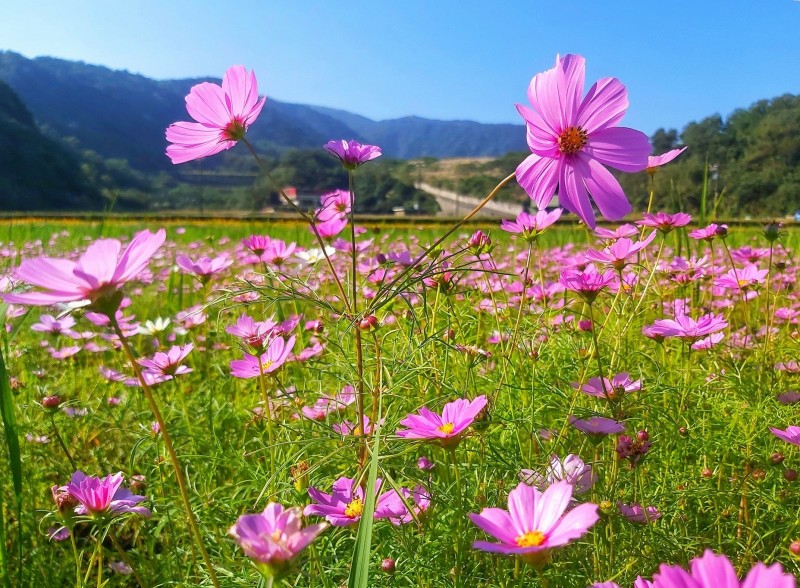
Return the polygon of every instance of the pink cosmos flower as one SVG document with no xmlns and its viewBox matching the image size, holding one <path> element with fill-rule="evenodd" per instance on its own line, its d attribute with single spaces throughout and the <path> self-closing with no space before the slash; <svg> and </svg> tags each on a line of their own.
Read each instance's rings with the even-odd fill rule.
<svg viewBox="0 0 800 588">
<path fill-rule="evenodd" d="M 297 246 L 294 242 L 288 244 L 281 240 L 276 239 L 272 239 L 269 246 L 265 250 L 261 256 L 261 259 L 265 262 L 279 267 L 287 261 L 294 252 Z"/>
<path fill-rule="evenodd" d="M 563 460 L 556 455 L 552 455 L 550 463 L 543 474 L 534 470 L 522 469 L 519 475 L 520 481 L 530 485 L 534 485 L 542 491 L 556 482 L 564 480 L 571 484 L 576 494 L 583 494 L 589 491 L 598 478 L 597 474 L 592 470 L 591 466 L 585 463 L 578 455 L 568 454 Z"/>
<path fill-rule="evenodd" d="M 641 390 L 642 384 L 641 380 L 632 380 L 629 373 L 624 372 L 615 375 L 611 379 L 595 377 L 590 379 L 581 386 L 579 383 L 571 383 L 572 387 L 588 395 L 600 398 L 606 398 L 610 400 L 617 400 L 628 393 Z"/>
<path fill-rule="evenodd" d="M 287 360 L 292 351 L 296 338 L 295 336 L 291 336 L 285 341 L 283 337 L 277 336 L 270 341 L 270 342 L 265 352 L 259 356 L 256 356 L 245 353 L 243 359 L 230 361 L 231 376 L 242 378 L 252 378 L 259 377 L 263 374 L 271 373 L 281 367 Z"/>
<path fill-rule="evenodd" d="M 692 219 L 691 215 L 680 212 L 674 214 L 670 214 L 663 212 L 654 213 L 644 213 L 643 218 L 636 223 L 637 225 L 655 228 L 666 234 L 677 228 L 688 225 Z"/>
<path fill-rule="evenodd" d="M 618 507 L 622 515 L 630 521 L 643 524 L 653 522 L 661 517 L 661 514 L 655 506 L 642 507 L 640 503 L 634 503 L 629 506 L 619 501 Z"/>
<path fill-rule="evenodd" d="M 63 334 L 69 336 L 74 333 L 73 328 L 76 324 L 75 318 L 68 315 L 57 319 L 51 315 L 47 314 L 42 314 L 39 318 L 39 322 L 32 325 L 30 330 L 48 333 L 55 335 L 59 335 Z"/>
<path fill-rule="evenodd" d="M 756 288 L 764 282 L 769 272 L 767 269 L 760 269 L 753 264 L 748 263 L 742 268 L 731 269 L 725 274 L 717 278 L 714 283 L 715 286 L 736 292 Z"/>
<path fill-rule="evenodd" d="M 177 265 L 186 273 L 193 274 L 199 279 L 201 283 L 205 284 L 233 264 L 233 260 L 228 257 L 226 253 L 212 259 L 206 256 L 201 257 L 195 261 L 185 255 L 178 255 L 176 258 Z"/>
<path fill-rule="evenodd" d="M 501 229 L 507 232 L 517 234 L 521 234 L 526 241 L 532 242 L 559 219 L 563 211 L 561 208 L 557 208 L 552 211 L 540 210 L 533 215 L 523 211 L 519 213 L 514 221 L 503 220 L 501 223 Z"/>
<path fill-rule="evenodd" d="M 472 545 L 475 549 L 511 555 L 519 555 L 528 562 L 539 567 L 548 561 L 550 549 L 563 546 L 585 534 L 598 520 L 597 505 L 591 503 L 579 504 L 564 514 L 572 499 L 573 486 L 564 479 L 551 485 L 542 493 L 537 488 L 521 483 L 508 494 L 509 511 L 496 508 L 484 508 L 480 514 L 469 514 L 471 521 L 488 534 L 498 539 L 499 543 L 477 541 Z"/>
<path fill-rule="evenodd" d="M 342 219 L 346 219 L 350 212 L 351 208 L 352 196 L 350 192 L 342 190 L 336 190 L 332 192 L 324 194 L 320 197 L 321 208 L 316 211 L 316 219 L 323 222 L 333 218 Z"/>
<path fill-rule="evenodd" d="M 800 446 L 800 426 L 788 426 L 786 430 L 782 430 L 777 428 L 770 428 L 770 430 L 774 435 L 783 440 L 794 445 Z"/>
<path fill-rule="evenodd" d="M 561 273 L 559 281 L 567 290 L 574 291 L 588 302 L 593 302 L 596 298 L 600 291 L 614 283 L 616 279 L 616 275 L 613 270 L 609 270 L 601 275 L 592 265 L 582 271 L 574 270 L 566 270 Z"/>
<path fill-rule="evenodd" d="M 631 207 L 619 183 L 603 165 L 627 172 L 637 172 L 645 169 L 651 148 L 646 134 L 631 129 L 616 126 L 622 119 L 628 106 L 627 90 L 616 78 L 604 78 L 595 83 L 582 100 L 586 62 L 579 54 L 556 58 L 555 67 L 533 77 L 528 89 L 528 97 L 534 109 L 518 104 L 517 109 L 526 122 L 528 146 L 532 152 L 516 169 L 516 179 L 541 210 L 549 205 L 557 188 L 561 206 L 576 214 L 591 228 L 597 226 L 589 197 L 590 193 L 602 215 L 618 221 L 631 211 Z"/>
<path fill-rule="evenodd" d="M 347 169 L 352 171 L 357 167 L 368 161 L 378 158 L 382 155 L 382 151 L 380 147 L 372 145 L 361 144 L 354 140 L 331 140 L 323 146 L 329 153 L 341 161 L 342 165 Z"/>
<path fill-rule="evenodd" d="M 364 489 L 356 485 L 353 479 L 342 477 L 334 482 L 331 495 L 324 493 L 315 488 L 309 488 L 308 492 L 314 503 L 307 506 L 304 511 L 305 516 L 314 515 L 323 516 L 332 526 L 348 526 L 359 521 L 363 513 L 365 495 Z M 378 495 L 374 512 L 374 519 L 389 518 L 399 518 L 407 515 L 407 510 L 396 492 L 392 490 L 379 494 L 382 483 L 382 479 L 377 479 L 375 487 L 375 491 Z"/>
<path fill-rule="evenodd" d="M 148 508 L 136 505 L 145 500 L 145 496 L 133 495 L 129 489 L 122 488 L 123 474 L 119 472 L 102 478 L 89 477 L 79 470 L 72 475 L 69 483 L 63 487 L 53 487 L 53 495 L 62 495 L 65 491 L 72 500 L 76 501 L 75 513 L 79 515 L 100 516 L 133 513 L 147 517 L 151 514 Z"/>
<path fill-rule="evenodd" d="M 461 439 L 464 431 L 470 426 L 481 411 L 487 404 L 487 398 L 482 395 L 471 401 L 460 399 L 445 405 L 441 416 L 431 411 L 426 407 L 421 408 L 418 413 L 409 415 L 399 423 L 408 429 L 397 430 L 397 435 L 408 439 L 422 439 L 440 442 L 443 447 L 450 448 L 457 446 Z"/>
<path fill-rule="evenodd" d="M 704 240 L 710 242 L 714 240 L 715 238 L 720 237 L 724 238 L 727 234 L 727 225 L 719 225 L 712 223 L 706 227 L 693 230 L 688 233 L 689 237 L 699 240 Z"/>
<path fill-rule="evenodd" d="M 722 330 L 728 327 L 728 323 L 722 314 L 717 315 L 707 314 L 699 317 L 696 321 L 687 315 L 676 316 L 674 319 L 660 319 L 655 321 L 654 324 L 648 327 L 648 336 L 675 337 L 694 342 L 711 334 Z"/>
<path fill-rule="evenodd" d="M 589 260 L 606 264 L 618 271 L 622 270 L 629 263 L 631 263 L 630 259 L 641 251 L 654 240 L 657 231 L 653 231 L 650 235 L 643 240 L 635 242 L 628 238 L 623 237 L 616 240 L 612 245 L 605 247 L 602 251 L 594 250 L 588 250 L 585 255 Z"/>
<path fill-rule="evenodd" d="M 302 528 L 302 512 L 300 507 L 284 508 L 281 504 L 270 502 L 261 514 L 246 514 L 239 517 L 228 533 L 237 540 L 246 555 L 252 559 L 271 576 L 276 576 L 286 571 L 293 560 L 327 527 L 327 523 L 319 523 Z"/>
<path fill-rule="evenodd" d="M 172 346 L 168 352 L 156 352 L 152 358 L 141 358 L 136 361 L 145 369 L 143 373 L 148 384 L 153 383 L 161 383 L 172 379 L 176 376 L 184 375 L 192 372 L 193 370 L 187 366 L 181 365 L 182 361 L 187 357 L 194 347 L 192 343 L 182 346 Z"/>
<path fill-rule="evenodd" d="M 311 406 L 303 406 L 302 411 L 303 415 L 313 420 L 323 420 L 328 414 L 335 413 L 342 411 L 355 402 L 356 398 L 354 387 L 346 384 L 340 392 L 332 396 L 324 395 L 320 398 Z"/>
<path fill-rule="evenodd" d="M 691 559 L 689 572 L 678 566 L 661 565 L 658 573 L 653 576 L 652 588 L 765 588 L 795 588 L 795 579 L 793 575 L 784 573 L 779 563 L 768 566 L 760 562 L 751 568 L 746 577 L 741 583 L 737 578 L 735 569 L 726 556 L 716 554 L 710 550 L 706 550 L 702 557 Z"/>
<path fill-rule="evenodd" d="M 259 100 L 257 82 L 254 72 L 249 72 L 240 64 L 226 70 L 222 80 L 222 86 L 211 83 L 203 83 L 193 86 L 185 99 L 188 113 L 196 122 L 175 122 L 166 129 L 166 140 L 173 144 L 167 147 L 166 153 L 174 165 L 209 156 L 230 148 L 243 138 L 247 129 L 256 119 L 262 110 L 266 97 Z"/>
<path fill-rule="evenodd" d="M 649 173 L 655 173 L 658 167 L 662 166 L 670 162 L 679 156 L 687 147 L 674 149 L 657 156 L 648 156 L 648 159 L 646 171 Z"/>
<path fill-rule="evenodd" d="M 236 323 L 225 328 L 226 332 L 240 339 L 249 347 L 258 352 L 263 351 L 270 338 L 274 334 L 277 324 L 273 320 L 269 319 L 265 321 L 256 321 L 248 315 L 243 315 L 237 319 Z"/>
<path fill-rule="evenodd" d="M 155 233 L 148 231 L 139 232 L 120 255 L 121 243 L 115 239 L 99 239 L 90 245 L 76 262 L 70 260 L 42 257 L 23 261 L 14 274 L 19 280 L 44 289 L 45 291 L 3 294 L 2 299 L 10 303 L 32 305 L 49 305 L 62 302 L 87 301 L 94 304 L 102 304 L 106 300 L 113 306 L 119 307 L 119 300 L 114 300 L 123 284 L 136 278 L 146 267 L 152 257 L 165 240 L 166 233 L 163 228 Z M 103 307 L 103 314 L 113 313 L 117 310 Z"/>
<path fill-rule="evenodd" d="M 251 235 L 243 239 L 242 240 L 242 245 L 254 254 L 260 259 L 264 252 L 267 250 L 271 243 L 271 237 L 264 235 Z"/>
</svg>

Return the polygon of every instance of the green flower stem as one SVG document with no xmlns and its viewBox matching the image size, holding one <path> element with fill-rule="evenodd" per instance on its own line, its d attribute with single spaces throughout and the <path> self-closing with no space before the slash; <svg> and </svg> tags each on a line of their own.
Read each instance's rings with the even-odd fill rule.
<svg viewBox="0 0 800 588">
<path fill-rule="evenodd" d="M 156 421 L 159 425 L 161 434 L 175 473 L 184 509 L 195 541 L 200 551 L 211 580 L 215 588 L 220 588 L 220 584 L 206 548 L 196 519 L 191 507 L 183 471 L 164 420 L 151 389 L 145 380 L 136 358 L 115 317 L 109 316 L 111 325 L 119 340 L 128 358 L 135 375 L 140 383 L 145 397 Z"/>
</svg>

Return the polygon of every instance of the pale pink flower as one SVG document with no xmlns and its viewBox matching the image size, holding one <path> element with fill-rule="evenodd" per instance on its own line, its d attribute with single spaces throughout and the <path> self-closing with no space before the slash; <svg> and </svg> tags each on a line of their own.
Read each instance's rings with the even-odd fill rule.
<svg viewBox="0 0 800 588">
<path fill-rule="evenodd" d="M 673 319 L 660 319 L 655 321 L 652 325 L 648 327 L 648 336 L 675 337 L 694 342 L 711 334 L 723 330 L 729 326 L 723 315 L 706 314 L 700 317 L 696 320 L 686 315 L 677 316 Z"/>
<path fill-rule="evenodd" d="M 674 149 L 657 156 L 648 156 L 648 159 L 646 171 L 649 173 L 655 173 L 658 167 L 662 166 L 670 162 L 679 156 L 687 147 Z"/>
<path fill-rule="evenodd" d="M 123 284 L 136 278 L 146 267 L 152 257 L 165 240 L 166 233 L 163 228 L 155 233 L 144 231 L 138 233 L 120 255 L 121 243 L 115 239 L 99 239 L 90 245 L 76 262 L 70 260 L 42 257 L 23 261 L 15 273 L 16 279 L 44 289 L 38 292 L 10 293 L 0 295 L 6 302 L 31 305 L 49 305 L 62 302 L 87 301 L 98 306 L 97 310 L 106 315 L 114 313 L 120 305 L 118 290 Z M 109 305 L 115 308 L 105 308 Z"/>
<path fill-rule="evenodd" d="M 655 228 L 665 234 L 670 232 L 676 228 L 688 225 L 692 219 L 691 215 L 680 212 L 674 214 L 670 214 L 663 212 L 655 213 L 644 213 L 643 218 L 636 223 L 637 225 Z"/>
<path fill-rule="evenodd" d="M 86 476 L 80 469 L 73 474 L 69 483 L 63 487 L 53 487 L 53 493 L 65 491 L 76 502 L 75 513 L 79 515 L 101 516 L 134 513 L 142 516 L 149 517 L 151 513 L 146 507 L 136 506 L 146 498 L 142 496 L 133 495 L 130 490 L 121 487 L 123 476 L 121 472 L 101 478 Z"/>
<path fill-rule="evenodd" d="M 172 379 L 177 376 L 184 375 L 192 372 L 193 370 L 187 366 L 181 365 L 183 361 L 194 348 L 193 343 L 182 346 L 173 346 L 166 352 L 157 352 L 150 358 L 141 358 L 136 361 L 145 369 L 143 373 L 148 384 L 153 383 L 161 383 Z"/>
<path fill-rule="evenodd" d="M 174 165 L 206 157 L 233 147 L 237 141 L 243 139 L 247 128 L 256 120 L 267 98 L 258 99 L 258 88 L 254 72 L 249 72 L 240 64 L 227 69 L 223 77 L 221 86 L 206 82 L 193 86 L 186 98 L 186 106 L 189 114 L 196 122 L 175 122 L 166 129 L 166 139 L 172 144 L 167 147 L 166 153 Z"/>
<path fill-rule="evenodd" d="M 578 389 L 582 392 L 591 396 L 613 400 L 618 400 L 626 394 L 641 390 L 642 383 L 641 380 L 632 380 L 629 373 L 624 372 L 614 375 L 610 380 L 607 378 L 594 377 L 585 382 L 582 386 L 578 383 L 572 383 L 573 388 Z"/>
<path fill-rule="evenodd" d="M 614 243 L 600 251 L 598 250 L 588 250 L 585 255 L 589 260 L 606 264 L 618 271 L 622 270 L 626 265 L 632 262 L 632 258 L 635 256 L 654 240 L 657 231 L 652 231 L 650 235 L 643 240 L 634 242 L 630 239 L 625 237 L 617 239 Z"/>
<path fill-rule="evenodd" d="M 551 456 L 550 463 L 543 474 L 537 471 L 526 469 L 521 470 L 519 477 L 520 481 L 530 485 L 534 485 L 542 491 L 556 482 L 564 480 L 572 485 L 576 494 L 583 494 L 589 491 L 598 478 L 597 474 L 593 471 L 591 466 L 585 463 L 578 455 L 568 454 L 563 460 L 557 455 Z"/>
<path fill-rule="evenodd" d="M 201 257 L 195 261 L 185 255 L 178 255 L 176 258 L 177 265 L 186 273 L 193 274 L 204 284 L 206 283 L 232 265 L 233 261 L 225 253 L 212 259 L 206 256 Z"/>
</svg>

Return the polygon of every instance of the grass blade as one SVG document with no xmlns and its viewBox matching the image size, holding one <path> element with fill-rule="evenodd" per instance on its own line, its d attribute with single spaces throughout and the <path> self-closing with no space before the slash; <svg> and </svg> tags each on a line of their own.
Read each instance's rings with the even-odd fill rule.
<svg viewBox="0 0 800 588">
<path fill-rule="evenodd" d="M 377 479 L 379 455 L 380 424 L 375 429 L 367 479 L 364 507 L 358 530 L 350 575 L 348 581 L 348 588 L 369 588 L 370 559 L 371 551 L 371 542 L 374 518 L 373 517 L 376 500 L 375 484 Z"/>
<path fill-rule="evenodd" d="M 4 433 L 9 454 L 9 461 L 17 507 L 17 538 L 19 553 L 18 570 L 21 576 L 22 569 L 22 527 L 21 523 L 22 501 L 22 471 L 19 440 L 10 385 L 3 355 L 0 351 L 0 414 L 2 418 L 4 429 Z M 7 565 L 7 557 L 4 557 L 4 565 L 2 571 L 4 585 L 10 585 L 9 571 Z"/>
</svg>

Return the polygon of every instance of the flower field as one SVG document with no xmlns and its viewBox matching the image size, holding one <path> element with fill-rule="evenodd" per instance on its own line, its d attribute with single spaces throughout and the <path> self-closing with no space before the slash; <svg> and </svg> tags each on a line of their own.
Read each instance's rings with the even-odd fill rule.
<svg viewBox="0 0 800 588">
<path fill-rule="evenodd" d="M 2 247 L 3 368 L 0 372 L 3 459 L 0 560 L 4 586 L 372 586 L 709 588 L 713 586 L 793 588 L 800 555 L 797 392 L 800 306 L 796 289 L 798 233 L 773 221 L 758 229 L 695 221 L 686 213 L 654 212 L 656 170 L 681 154 L 680 148 L 653 158 L 645 135 L 618 125 L 628 105 L 625 89 L 615 78 L 601 78 L 583 98 L 584 58 L 569 54 L 530 82 L 530 107 L 520 106 L 532 154 L 467 216 L 451 225 L 386 224 L 357 218 L 358 168 L 381 155 L 381 148 L 341 139 L 323 146 L 348 171 L 349 189 L 322 194 L 316 211 L 296 209 L 298 221 L 278 223 L 56 223 L 8 221 Z M 167 128 L 167 155 L 176 164 L 216 154 L 241 142 L 258 155 L 244 136 L 263 106 L 253 73 L 234 65 L 221 84 L 199 83 L 185 99 L 192 122 L 178 122 Z M 493 224 L 467 222 L 501 187 L 515 178 L 541 210 Z M 635 213 L 607 167 L 651 174 L 651 208 Z M 561 208 L 547 208 L 557 192 Z M 596 213 L 615 222 L 597 224 Z"/>
<path fill-rule="evenodd" d="M 379 485 L 370 562 L 371 585 L 579 586 L 610 579 L 629 586 L 638 574 L 649 578 L 663 562 L 685 565 L 708 548 L 727 556 L 741 572 L 760 559 L 796 572 L 791 543 L 797 536 L 796 449 L 770 432 L 796 423 L 797 322 L 792 231 L 771 245 L 759 230 L 731 230 L 726 240 L 689 239 L 684 228 L 656 237 L 618 272 L 586 264 L 605 250 L 603 238 L 586 230 L 553 225 L 533 242 L 485 225 L 492 246 L 475 244 L 471 231 L 456 233 L 435 259 L 432 255 L 401 280 L 403 295 L 387 300 L 387 288 L 437 232 L 366 226 L 356 241 L 361 313 L 377 320 L 360 328 L 343 315 L 332 274 L 323 261 L 305 262 L 314 240 L 302 225 L 255 226 L 231 223 L 227 226 L 167 226 L 167 238 L 134 281 L 126 285 L 119 323 L 141 366 L 160 376 L 148 380 L 185 472 L 189 499 L 221 585 L 253 585 L 259 575 L 228 531 L 242 514 L 262 512 L 269 502 L 305 509 L 307 526 L 331 523 L 282 575 L 290 585 L 339 586 L 348 580 L 371 456 L 377 456 Z M 164 441 L 118 338 L 92 312 L 11 305 L 7 309 L 6 351 L 23 468 L 21 529 L 17 526 L 10 470 L 3 476 L 5 545 L 12 575 L 16 575 L 17 530 L 21 531 L 23 578 L 34 585 L 71 585 L 78 567 L 91 584 L 100 570 L 111 585 L 134 585 L 133 568 L 145 585 L 209 583 L 187 522 Z M 571 485 L 559 509 L 588 511 L 589 531 L 545 553 L 548 564 L 472 548 L 503 542 L 480 517 L 482 509 L 505 509 L 520 481 L 543 490 L 560 479 Z M 124 487 L 145 498 L 128 509 L 95 517 L 73 513 L 49 488 L 65 486 L 77 469 L 97 478 L 122 471 Z M 3 253 L 10 264 L 47 252 L 76 260 L 97 234 L 98 226 L 76 224 L 65 229 L 17 223 Z M 707 334 L 647 336 L 642 331 L 711 314 L 726 323 L 721 341 L 699 345 Z M 236 364 L 273 341 L 294 341 L 282 364 L 237 373 Z M 265 264 L 246 244 L 251 234 L 269 235 L 268 248 L 298 244 L 285 262 Z M 362 335 L 365 427 L 358 429 L 356 327 Z M 769 270 L 739 292 L 725 279 L 733 267 L 743 275 L 755 267 Z M 347 281 L 351 260 L 347 241 L 334 242 L 333 266 Z M 480 400 L 479 410 L 440 419 L 446 404 Z M 177 261 L 184 255 L 201 267 L 203 256 L 219 260 L 208 277 Z M 134 235 L 133 225 L 109 223 L 104 230 L 113 235 Z M 588 296 L 572 285 L 576 276 L 602 287 Z M 412 416 L 430 409 L 432 424 Z M 161 359 L 162 372 L 144 359 Z"/>
</svg>

